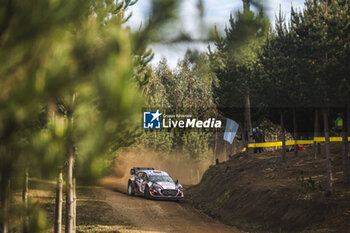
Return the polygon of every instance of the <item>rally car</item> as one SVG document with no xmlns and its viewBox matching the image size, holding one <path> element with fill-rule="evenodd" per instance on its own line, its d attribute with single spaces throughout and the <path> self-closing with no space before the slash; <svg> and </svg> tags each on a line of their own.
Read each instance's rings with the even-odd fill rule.
<svg viewBox="0 0 350 233">
<path fill-rule="evenodd" d="M 177 200 L 177 201 L 181 200 L 184 196 L 182 189 L 182 185 L 175 181 L 170 177 L 168 173 L 152 168 L 139 167 L 135 167 L 130 170 L 130 173 L 132 176 L 128 181 L 127 191 L 129 196 L 137 195 L 141 195 L 148 199 L 162 199 Z"/>
</svg>

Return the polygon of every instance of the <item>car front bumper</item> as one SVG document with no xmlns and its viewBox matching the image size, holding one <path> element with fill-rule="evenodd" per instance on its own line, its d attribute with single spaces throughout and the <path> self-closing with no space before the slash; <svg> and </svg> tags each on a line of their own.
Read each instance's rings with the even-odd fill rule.
<svg viewBox="0 0 350 233">
<path fill-rule="evenodd" d="M 179 200 L 184 198 L 184 195 L 182 191 L 177 191 L 179 192 L 175 195 L 163 195 L 162 192 L 154 189 L 152 190 L 150 190 L 150 197 L 154 199 L 162 199 L 175 200 Z"/>
</svg>

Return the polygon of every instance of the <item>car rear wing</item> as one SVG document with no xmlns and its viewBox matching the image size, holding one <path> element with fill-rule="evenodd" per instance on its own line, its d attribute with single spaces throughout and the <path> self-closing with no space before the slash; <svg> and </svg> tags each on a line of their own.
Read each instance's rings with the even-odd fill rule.
<svg viewBox="0 0 350 233">
<path fill-rule="evenodd" d="M 144 170 L 154 170 L 154 168 L 146 167 L 134 167 L 130 170 L 130 174 L 133 175 L 137 172 L 135 171 Z"/>
</svg>

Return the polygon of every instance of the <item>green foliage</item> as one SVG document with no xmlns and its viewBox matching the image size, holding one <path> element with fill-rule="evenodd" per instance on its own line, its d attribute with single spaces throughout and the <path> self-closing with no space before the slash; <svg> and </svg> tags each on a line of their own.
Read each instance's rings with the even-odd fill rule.
<svg viewBox="0 0 350 233">
<path fill-rule="evenodd" d="M 189 131 L 184 133 L 182 137 L 183 143 L 183 151 L 188 154 L 190 158 L 197 159 L 206 159 L 205 155 L 209 150 L 209 139 L 213 135 L 207 132 L 201 132 Z"/>
<path fill-rule="evenodd" d="M 342 107 L 349 103 L 349 75 L 347 62 L 349 61 L 348 44 L 349 46 L 348 28 L 350 24 L 349 13 L 349 1 L 315 1 L 307 0 L 303 11 L 298 12 L 293 8 L 289 22 L 285 22 L 285 16 L 280 12 L 276 20 L 275 29 L 269 33 L 268 39 L 262 48 L 259 59 L 262 66 L 262 71 L 259 77 L 259 82 L 262 91 L 258 95 L 262 104 L 271 107 L 287 108 L 298 107 Z M 313 130 L 311 121 L 304 120 L 299 127 L 305 132 L 309 132 Z M 305 119 L 312 119 L 314 113 L 305 109 L 298 113 L 303 115 Z M 279 121 L 277 116 L 270 112 L 266 114 L 273 121 Z"/>
<path fill-rule="evenodd" d="M 319 181 L 318 183 L 318 187 L 315 186 L 315 179 L 314 181 L 310 175 L 308 178 L 309 179 L 305 179 L 303 171 L 299 171 L 300 175 L 300 177 L 298 176 L 297 175 L 296 180 L 301 186 L 301 187 L 305 189 L 305 191 L 313 191 L 317 190 L 317 188 L 321 191 L 323 190 L 321 185 Z"/>
<path fill-rule="evenodd" d="M 175 151 L 175 147 L 174 145 L 175 139 L 175 135 L 171 133 L 165 131 L 161 131 L 157 132 L 156 131 L 152 132 L 143 132 L 143 133 L 139 138 L 136 143 L 137 146 L 141 147 L 141 149 L 146 148 L 152 151 L 157 151 L 163 153 L 164 157 L 169 157 L 171 153 Z"/>
<path fill-rule="evenodd" d="M 140 106 L 141 100 L 136 83 L 133 83 L 133 63 L 131 39 L 130 33 L 121 27 L 123 20 L 122 12 L 124 8 L 117 12 L 110 10 L 115 8 L 117 3 L 108 6 L 97 0 L 96 5 L 92 5 L 92 10 L 87 18 L 79 22 L 79 26 L 73 32 L 66 32 L 66 39 L 57 45 L 58 53 L 52 54 L 56 58 L 55 69 L 60 71 L 66 80 L 65 85 L 56 86 L 56 93 L 50 93 L 48 105 L 48 128 L 40 132 L 41 136 L 34 137 L 34 139 L 51 138 L 57 138 L 55 142 L 49 140 L 41 145 L 46 153 L 42 155 L 52 160 L 51 167 L 54 163 L 58 167 L 63 166 L 64 162 L 58 163 L 54 158 L 55 153 L 47 154 L 48 150 L 62 155 L 66 153 L 64 148 L 71 144 L 75 146 L 79 171 L 86 180 L 91 180 L 101 175 L 105 167 L 103 156 L 107 153 L 111 142 L 129 130 L 133 130 L 133 122 L 136 122 L 135 114 Z M 51 67 L 42 66 L 44 78 L 49 86 Z M 45 133 L 52 133 L 45 137 Z M 65 54 L 60 58 L 59 54 Z M 58 147 L 64 150 L 58 151 Z M 63 63 L 62 67 L 58 66 Z M 55 76 L 51 78 L 59 78 Z"/>
<path fill-rule="evenodd" d="M 0 75 L 1 79 L 0 92 L 0 190 L 2 202 L 8 202 L 8 195 L 3 195 L 13 177 L 20 176 L 29 166 L 34 174 L 49 177 L 56 174 L 57 170 L 64 167 L 67 150 L 74 148 L 78 176 L 89 182 L 99 177 L 112 159 L 112 152 L 133 142 L 136 135 L 135 130 L 138 120 L 137 116 L 143 102 L 140 87 L 146 84 L 150 73 L 147 65 L 153 54 L 145 49 L 157 30 L 161 28 L 176 11 L 177 0 L 161 1 L 153 1 L 150 20 L 145 28 L 134 34 L 122 25 L 132 16 L 125 14 L 127 8 L 137 2 L 129 0 L 116 1 L 104 0 L 37 1 L 22 2 L 7 0 L 0 7 Z M 31 232 L 40 232 L 45 226 L 41 211 L 30 213 L 33 227 Z M 1 209 L 0 226 L 6 221 L 5 216 L 10 213 L 11 222 L 15 222 L 16 215 L 11 214 L 14 210 Z"/>
<path fill-rule="evenodd" d="M 275 34 L 270 35 L 263 48 L 261 60 L 262 65 L 264 68 L 265 74 L 260 80 L 263 85 L 263 88 L 268 90 L 271 92 L 262 92 L 262 96 L 267 97 L 265 100 L 268 106 L 280 107 L 293 106 L 300 101 L 295 93 L 299 91 L 302 84 L 300 84 L 301 80 L 297 79 L 296 70 L 296 60 L 294 52 L 294 47 L 292 35 L 289 33 L 288 28 L 285 22 L 285 18 L 280 11 L 279 16 L 276 20 L 275 30 Z M 275 94 L 272 97 L 271 93 Z"/>
<path fill-rule="evenodd" d="M 188 51 L 183 61 L 179 62 L 176 71 L 170 70 L 166 63 L 166 60 L 162 60 L 155 69 L 154 73 L 147 84 L 144 88 L 144 92 L 148 103 L 148 108 L 157 108 L 162 109 L 162 114 L 190 114 L 198 118 L 213 117 L 218 116 L 213 102 L 211 89 L 213 80 L 213 76 L 210 70 L 208 57 L 204 54 L 199 54 L 194 52 Z M 156 151 L 160 151 L 169 156 L 173 152 L 182 152 L 183 156 L 199 160 L 204 158 L 207 154 L 209 150 L 209 139 L 212 135 L 212 132 L 205 132 L 186 130 L 172 129 L 168 131 L 164 129 L 160 131 L 145 131 L 139 141 L 139 145 Z"/>
<path fill-rule="evenodd" d="M 28 205 L 29 206 L 21 205 L 17 205 L 13 207 L 11 213 L 10 217 L 12 220 L 9 225 L 9 231 L 12 232 L 22 232 L 24 228 L 29 232 L 45 232 L 46 229 L 47 231 L 48 226 L 46 220 L 46 214 L 40 207 L 38 203 L 33 202 L 29 200 Z"/>
<path fill-rule="evenodd" d="M 243 121 L 243 113 L 242 109 L 245 102 L 245 96 L 253 93 L 257 85 L 256 80 L 258 72 L 258 51 L 264 42 L 265 36 L 269 26 L 269 23 L 262 11 L 256 13 L 246 8 L 243 13 L 238 12 L 235 18 L 231 15 L 229 22 L 229 26 L 225 31 L 225 37 L 216 36 L 215 44 L 217 51 L 212 51 L 209 46 L 209 54 L 212 68 L 218 80 L 213 87 L 214 99 L 220 113 L 227 117 L 233 118 L 241 122 Z"/>
</svg>

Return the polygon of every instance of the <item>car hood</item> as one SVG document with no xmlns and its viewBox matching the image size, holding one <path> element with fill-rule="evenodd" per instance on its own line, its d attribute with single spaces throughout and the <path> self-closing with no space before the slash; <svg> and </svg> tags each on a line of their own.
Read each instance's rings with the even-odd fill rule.
<svg viewBox="0 0 350 233">
<path fill-rule="evenodd" d="M 176 189 L 176 187 L 175 183 L 171 182 L 157 182 L 156 184 L 160 185 L 163 189 Z"/>
</svg>

